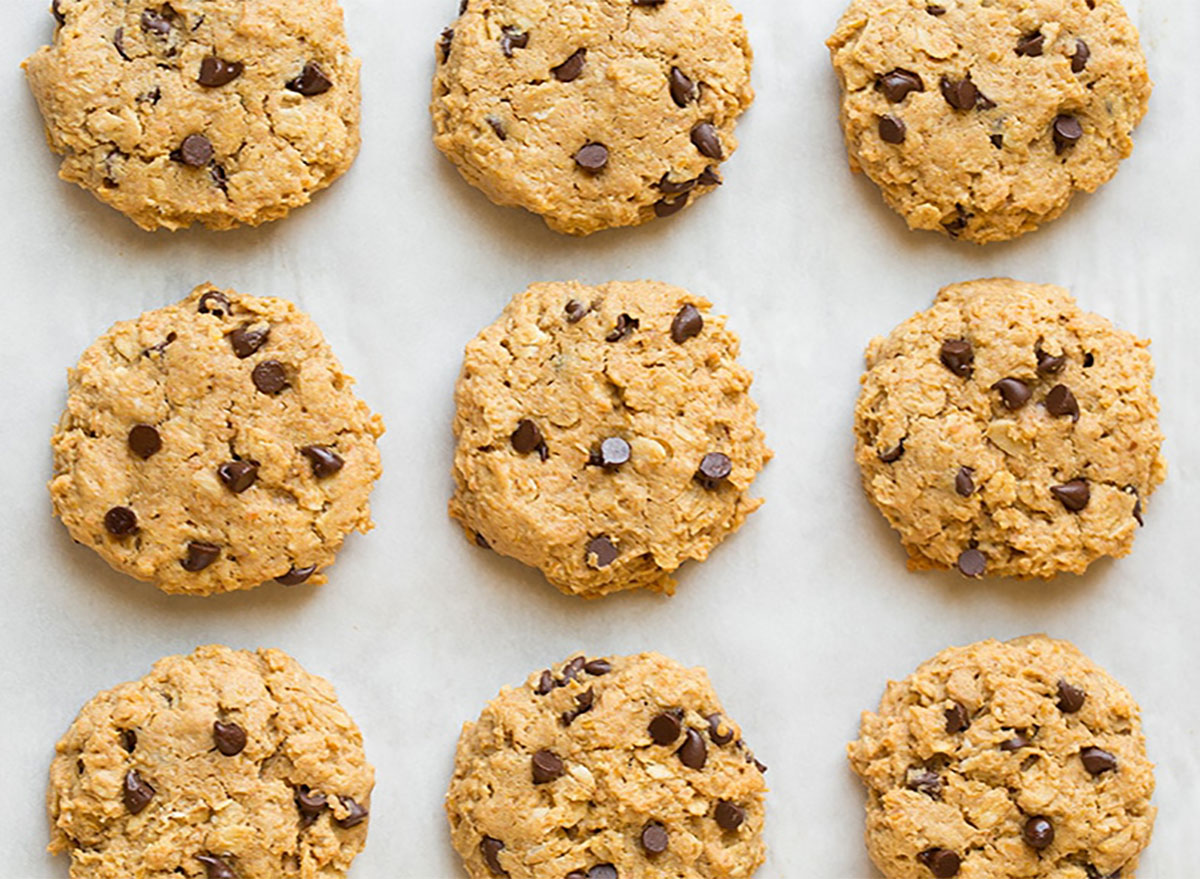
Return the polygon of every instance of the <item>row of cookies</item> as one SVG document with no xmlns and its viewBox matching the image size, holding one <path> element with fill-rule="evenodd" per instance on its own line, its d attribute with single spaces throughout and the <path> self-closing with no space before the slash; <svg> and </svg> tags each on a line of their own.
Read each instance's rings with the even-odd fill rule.
<svg viewBox="0 0 1200 879">
<path fill-rule="evenodd" d="M 86 705 L 58 746 L 50 774 L 51 851 L 70 853 L 72 877 L 174 876 L 240 879 L 343 877 L 366 842 L 375 779 L 358 730 L 329 685 L 278 650 L 238 651 L 214 645 L 160 660 L 147 677 L 101 693 Z M 859 738 L 847 748 L 851 765 L 867 787 L 867 847 L 887 879 L 1005 876 L 1033 879 L 1131 879 L 1154 826 L 1153 777 L 1136 704 L 1127 691 L 1071 644 L 1033 635 L 1005 643 L 989 641 L 943 651 L 902 681 L 889 684 L 877 711 L 863 713 Z M 453 845 L 472 879 L 617 879 L 749 877 L 764 862 L 765 770 L 722 707 L 703 669 L 688 669 L 656 653 L 632 656 L 576 657 L 529 676 L 524 685 L 504 689 L 461 734 L 445 804 Z"/>
<path fill-rule="evenodd" d="M 59 175 L 86 188 L 146 229 L 177 229 L 197 222 L 215 230 L 278 219 L 347 172 L 360 147 L 359 61 L 351 55 L 337 0 L 53 0 L 56 37 L 24 63 L 53 150 L 63 156 Z M 754 99 L 750 78 L 753 55 L 742 19 L 725 0 L 462 0 L 458 18 L 438 38 L 431 110 L 435 145 L 493 202 L 533 210 L 557 231 L 579 235 L 671 216 L 722 184 L 721 164 L 736 150 L 735 124 Z M 1012 239 L 1063 213 L 1076 191 L 1093 191 L 1112 177 L 1132 148 L 1131 135 L 1146 111 L 1151 87 L 1138 36 L 1119 0 L 1064 0 L 1034 4 L 1021 0 L 852 0 L 828 44 L 843 93 L 841 116 L 852 169 L 865 172 L 910 226 L 980 243 Z"/>
</svg>

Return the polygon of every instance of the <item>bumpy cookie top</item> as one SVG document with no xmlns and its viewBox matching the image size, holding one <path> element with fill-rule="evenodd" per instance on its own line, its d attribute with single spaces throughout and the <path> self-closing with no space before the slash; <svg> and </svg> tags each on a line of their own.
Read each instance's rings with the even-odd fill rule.
<svg viewBox="0 0 1200 879">
<path fill-rule="evenodd" d="M 739 728 L 726 717 L 703 669 L 687 669 L 658 654 L 600 659 L 577 658 L 531 676 L 523 687 L 503 690 L 474 723 L 464 726 L 446 804 L 455 847 L 472 879 L 506 876 L 516 879 L 711 879 L 750 876 L 763 861 L 764 768 L 743 745 Z"/>
<path fill-rule="evenodd" d="M 933 307 L 901 324 L 889 337 L 874 339 L 866 353 L 867 369 L 856 411 L 856 454 L 868 495 L 900 533 L 914 569 L 956 567 L 967 576 L 1051 577 L 1060 572 L 1082 573 L 1096 558 L 1128 554 L 1152 492 L 1165 476 L 1157 401 L 1150 389 L 1154 368 L 1145 342 L 1080 309 L 1065 289 L 992 278 L 942 289 Z"/>
<path fill-rule="evenodd" d="M 753 100 L 750 78 L 752 54 L 741 18 L 724 0 L 574 0 L 551 4 L 538 0 L 468 0 L 456 22 L 439 38 L 432 108 L 436 144 L 456 165 L 464 177 L 498 204 L 520 206 L 541 215 L 555 231 L 580 235 L 615 226 L 635 225 L 675 213 L 722 181 L 717 166 L 735 150 L 734 122 Z"/>
<path fill-rule="evenodd" d="M 854 0 L 828 43 L 843 90 L 842 120 L 853 168 L 865 171 L 912 228 L 933 230 L 978 243 L 1012 239 L 1061 214 L 1076 191 L 1093 191 L 1110 179 L 1132 148 L 1130 135 L 1146 111 L 1151 86 L 1137 32 L 1117 0 L 872 0 Z"/>
<path fill-rule="evenodd" d="M 721 316 L 708 313 L 709 302 L 678 288 L 645 280 L 588 287 L 578 283 L 537 284 L 511 301 L 500 318 L 468 345 L 457 389 L 455 491 L 449 510 L 480 543 L 541 569 L 551 582 L 565 592 L 594 597 L 630 587 L 672 592 L 671 572 L 689 559 L 702 559 L 762 503 L 746 493 L 768 456 L 749 393 L 752 375 L 736 362 L 739 344 Z"/>
<path fill-rule="evenodd" d="M 211 645 L 157 662 L 148 676 L 97 695 L 83 709 L 59 744 L 51 769 L 48 802 L 53 829 L 50 851 L 70 853 L 72 879 L 122 879 L 135 876 L 182 876 L 191 879 L 290 879 L 343 876 L 365 843 L 373 770 L 364 757 L 360 732 L 337 701 L 333 688 L 278 650 L 238 651 Z"/>
<path fill-rule="evenodd" d="M 319 570 L 331 564 L 347 533 L 371 528 L 368 496 L 382 469 L 375 439 L 383 433 L 382 421 L 354 396 L 347 376 L 312 321 L 285 300 L 258 298 L 203 285 L 180 303 L 114 326 L 85 352 L 70 377 L 67 407 L 53 438 L 55 475 L 49 486 L 55 510 L 77 541 L 96 550 L 114 568 L 174 593 L 208 594 L 250 588 L 275 577 L 286 585 L 326 582 Z"/>
<path fill-rule="evenodd" d="M 25 62 L 30 85 L 42 111 L 51 148 L 63 156 L 59 175 L 88 189 L 146 229 L 183 227 L 197 221 L 214 230 L 278 219 L 349 169 L 359 147 L 359 62 L 350 55 L 337 0 L 124 0 L 54 0 L 52 10 L 58 23 L 53 44 L 41 49 Z"/>
<path fill-rule="evenodd" d="M 889 684 L 877 713 L 864 713 L 860 739 L 849 746 L 849 760 L 868 788 L 866 839 L 873 861 L 888 879 L 947 879 L 958 876 L 980 879 L 1134 879 L 1139 854 L 1149 841 L 1156 811 L 1149 803 L 1154 786 L 1152 765 L 1146 757 L 1138 707 L 1126 690 L 1069 643 L 1033 636 L 1004 643 L 989 641 L 943 651 L 902 682 Z"/>
</svg>

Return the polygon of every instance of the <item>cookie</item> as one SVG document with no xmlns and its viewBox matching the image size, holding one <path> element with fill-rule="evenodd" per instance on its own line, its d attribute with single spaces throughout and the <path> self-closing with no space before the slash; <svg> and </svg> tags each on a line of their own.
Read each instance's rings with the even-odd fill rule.
<svg viewBox="0 0 1200 879">
<path fill-rule="evenodd" d="M 687 669 L 660 655 L 649 653 L 634 656 L 591 659 L 581 655 L 557 667 L 531 675 L 523 687 L 503 689 L 475 722 L 463 726 L 446 803 L 453 843 L 471 879 L 658 879 L 720 879 L 751 876 L 766 856 L 763 840 L 765 769 L 744 746 L 739 728 L 726 716 L 703 669 Z"/>
<path fill-rule="evenodd" d="M 860 738 L 848 747 L 849 761 L 868 789 L 866 839 L 872 860 L 887 879 L 967 879 L 1134 879 L 1139 854 L 1149 842 L 1156 812 L 1150 801 L 1154 787 L 1153 768 L 1146 755 L 1138 707 L 1127 691 L 1071 644 L 1037 635 L 1002 643 L 992 640 L 943 651 L 903 681 L 889 683 L 877 713 L 863 713 Z"/>
<path fill-rule="evenodd" d="M 432 106 L 436 145 L 457 167 L 463 177 L 499 205 L 519 206 L 538 214 L 557 232 L 580 236 L 611 227 L 636 225 L 675 214 L 723 182 L 719 167 L 735 150 L 734 124 L 753 99 L 750 77 L 752 53 L 741 18 L 725 0 L 573 0 L 552 4 L 537 0 L 470 0 L 438 40 Z"/>
<path fill-rule="evenodd" d="M 366 841 L 374 769 L 366 761 L 358 728 L 337 701 L 333 688 L 278 650 L 238 651 L 210 645 L 191 654 L 160 659 L 146 677 L 99 694 L 84 707 L 58 746 L 50 771 L 48 803 L 52 827 L 51 853 L 70 853 L 72 879 L 178 876 L 194 879 L 291 879 L 344 876 Z"/>
<path fill-rule="evenodd" d="M 88 349 L 70 375 L 67 408 L 53 436 L 54 476 L 49 486 L 54 509 L 76 541 L 97 551 L 112 567 L 171 593 L 208 594 L 250 588 L 273 578 L 286 585 L 326 582 L 321 570 L 331 564 L 347 533 L 371 529 L 368 496 L 382 469 L 376 443 L 384 426 L 352 392 L 351 383 L 313 322 L 286 300 L 257 298 L 203 284 L 181 303 L 117 324 Z"/>
<path fill-rule="evenodd" d="M 855 421 L 856 453 L 867 495 L 899 533 L 914 569 L 955 569 L 972 578 L 985 575 L 1050 578 L 1061 572 L 1081 573 L 1100 557 L 1128 555 L 1152 494 L 1166 474 L 1148 343 L 1081 309 L 1065 289 L 994 278 L 949 286 L 940 292 L 932 308 L 905 321 L 888 336 L 870 342 Z"/>
<path fill-rule="evenodd" d="M 852 170 L 865 172 L 879 187 L 886 202 L 906 219 L 910 226 L 981 244 L 1015 238 L 1062 214 L 1077 191 L 1093 192 L 1110 179 L 1132 149 L 1131 135 L 1147 110 L 1151 86 L 1137 31 L 1118 0 L 994 0 L 853 0 L 828 43 L 843 91 L 841 117 Z"/>
<path fill-rule="evenodd" d="M 748 495 L 751 482 L 771 455 L 756 424 L 756 406 L 748 394 L 753 376 L 736 362 L 740 342 L 704 299 L 664 284 L 642 280 L 588 287 L 576 282 L 537 284 L 515 298 L 497 321 L 468 344 L 456 393 L 454 492 L 449 513 L 463 525 L 470 540 L 541 569 L 549 581 L 564 592 L 591 598 L 632 587 L 672 593 L 672 572 L 689 559 L 702 559 L 762 503 Z"/>
<path fill-rule="evenodd" d="M 85 188 L 147 230 L 176 229 L 198 223 L 215 230 L 257 224 L 283 217 L 347 171 L 359 150 L 359 62 L 350 55 L 338 2 L 325 0 L 54 0 L 52 10 L 57 23 L 54 40 L 24 62 L 28 80 L 43 115 L 49 147 L 62 157 L 60 176 Z"/>
</svg>

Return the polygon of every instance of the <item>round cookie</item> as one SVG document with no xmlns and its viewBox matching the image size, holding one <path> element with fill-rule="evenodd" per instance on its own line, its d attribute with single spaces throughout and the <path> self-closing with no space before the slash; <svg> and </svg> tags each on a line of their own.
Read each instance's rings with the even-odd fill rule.
<svg viewBox="0 0 1200 879">
<path fill-rule="evenodd" d="M 365 844 L 374 771 L 366 761 L 358 728 L 338 703 L 333 688 L 278 650 L 235 651 L 219 645 L 159 660 L 148 676 L 97 695 L 83 709 L 59 744 L 50 771 L 48 803 L 52 826 L 51 853 L 70 853 L 72 879 L 163 876 L 216 879 L 297 879 L 301 877 L 342 877 Z"/>
<path fill-rule="evenodd" d="M 756 407 L 748 394 L 753 376 L 736 362 L 740 342 L 704 299 L 665 284 L 641 280 L 588 287 L 576 282 L 536 284 L 512 300 L 499 319 L 468 344 L 457 389 L 455 491 L 449 510 L 473 541 L 536 567 L 561 591 L 590 598 L 633 587 L 672 593 L 672 572 L 689 559 L 702 559 L 762 503 L 747 494 L 751 483 L 770 455 L 755 419 Z"/>
<path fill-rule="evenodd" d="M 1137 32 L 1118 0 L 948 0 L 853 0 L 828 44 L 843 91 L 841 116 L 852 169 L 865 172 L 880 188 L 887 203 L 907 220 L 910 228 L 932 230 L 980 244 L 1015 238 L 1062 214 L 1076 191 L 1092 192 L 1109 180 L 1132 149 L 1131 134 L 1146 112 L 1151 86 Z"/>
<path fill-rule="evenodd" d="M 27 76 L 42 113 L 50 148 L 62 156 L 60 177 L 80 185 L 148 230 L 181 228 L 197 222 L 216 230 L 280 219 L 349 169 L 359 149 L 359 64 L 347 46 L 341 9 L 336 0 L 131 0 L 54 0 L 52 11 L 58 23 L 53 44 L 40 49 L 24 63 Z"/>
<path fill-rule="evenodd" d="M 49 486 L 54 508 L 76 541 L 97 551 L 112 567 L 171 593 L 209 594 L 249 588 L 274 578 L 286 585 L 326 582 L 321 570 L 332 563 L 347 533 L 371 529 L 368 496 L 382 469 L 376 444 L 383 424 L 351 391 L 352 379 L 345 374 L 313 321 L 285 300 L 257 298 L 203 284 L 182 302 L 115 325 L 85 352 L 70 376 L 67 407 L 53 437 L 54 476 Z"/>
<path fill-rule="evenodd" d="M 958 569 L 962 574 L 1049 578 L 1061 572 L 1082 573 L 1096 558 L 1128 555 L 1151 494 L 1165 476 L 1157 401 L 1150 388 L 1154 370 L 1147 343 L 1080 309 L 1067 291 L 1002 278 L 953 285 L 940 292 L 933 307 L 902 323 L 889 337 L 873 339 L 866 352 L 867 369 L 856 411 L 856 455 L 867 494 L 901 536 L 912 569 Z"/>
<path fill-rule="evenodd" d="M 720 879 L 750 876 L 763 861 L 764 768 L 744 746 L 739 728 L 725 716 L 704 669 L 687 669 L 659 654 L 591 659 L 581 656 L 531 676 L 523 687 L 503 689 L 475 722 L 463 726 L 446 803 L 453 843 L 471 879 L 669 879 Z"/>
<path fill-rule="evenodd" d="M 1150 841 L 1156 810 L 1149 802 L 1154 788 L 1153 767 L 1147 758 L 1138 707 L 1126 690 L 1072 645 L 1037 635 L 1002 643 L 993 640 L 943 651 L 903 681 L 889 683 L 877 713 L 863 713 L 860 738 L 848 747 L 849 761 L 868 789 L 866 839 L 872 860 L 887 879 L 1116 879 L 1134 879 L 1139 854 Z"/>
<path fill-rule="evenodd" d="M 436 145 L 458 168 L 463 177 L 499 205 L 519 206 L 541 215 L 554 231 L 581 236 L 609 227 L 635 225 L 674 214 L 721 183 L 720 164 L 736 150 L 735 121 L 753 100 L 750 76 L 752 53 L 740 15 L 724 0 L 570 0 L 552 5 L 539 0 L 469 0 L 439 39 L 432 105 Z"/>
</svg>

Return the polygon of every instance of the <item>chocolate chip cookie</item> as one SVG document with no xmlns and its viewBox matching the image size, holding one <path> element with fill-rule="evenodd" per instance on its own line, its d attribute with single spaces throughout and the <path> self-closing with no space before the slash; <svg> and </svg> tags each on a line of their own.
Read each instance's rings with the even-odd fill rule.
<svg viewBox="0 0 1200 879">
<path fill-rule="evenodd" d="M 933 307 L 901 324 L 889 337 L 873 339 L 866 352 L 867 369 L 856 411 L 856 454 L 867 494 L 901 536 L 912 569 L 955 569 L 972 578 L 985 575 L 1050 578 L 1060 572 L 1082 573 L 1096 558 L 1129 554 L 1137 528 L 1144 523 L 1149 497 L 1165 476 L 1157 402 L 1150 385 L 1155 370 L 1145 342 L 1114 327 L 1107 319 L 1081 311 L 1067 291 L 1002 278 L 953 285 L 940 292 Z"/>
<path fill-rule="evenodd" d="M 590 658 L 580 655 L 559 666 L 535 673 L 518 689 L 505 688 L 462 733 L 446 803 L 453 843 L 472 879 L 608 879 L 749 877 L 763 861 L 764 773 L 766 769 L 744 745 L 739 728 L 725 715 L 703 669 L 687 669 L 660 655 L 650 653 L 626 657 Z"/>
<path fill-rule="evenodd" d="M 85 188 L 147 230 L 181 228 L 197 222 L 215 230 L 279 219 L 340 177 L 352 164 L 359 147 L 359 62 L 351 56 L 337 0 L 53 0 L 52 12 L 57 23 L 53 42 L 24 62 L 28 80 L 43 115 L 50 148 L 62 156 L 60 176 Z"/>
<path fill-rule="evenodd" d="M 863 713 L 860 738 L 848 748 L 850 763 L 868 789 L 866 841 L 873 861 L 888 879 L 949 879 L 956 876 L 984 879 L 1134 879 L 1139 855 L 1150 839 L 1156 812 L 1150 801 L 1154 787 L 1153 766 L 1147 759 L 1138 706 L 1123 687 L 1069 643 L 1038 635 L 1007 642 L 987 641 L 942 652 L 903 681 L 889 683 L 877 713 Z"/>
<path fill-rule="evenodd" d="M 85 352 L 70 376 L 67 408 L 53 437 L 54 476 L 49 486 L 54 508 L 76 541 L 97 551 L 112 567 L 171 593 L 208 594 L 250 588 L 273 578 L 286 585 L 326 582 L 322 569 L 332 563 L 348 532 L 371 528 L 368 497 L 381 468 L 376 442 L 384 426 L 352 392 L 352 384 L 312 321 L 285 300 L 257 298 L 203 284 L 181 302 L 114 326 Z"/>
<path fill-rule="evenodd" d="M 71 855 L 71 879 L 163 876 L 216 879 L 268 879 L 343 876 L 365 844 L 374 774 L 364 755 L 359 730 L 338 702 L 333 687 L 278 650 L 236 651 L 218 645 L 160 660 L 146 677 L 99 694 L 85 706 L 59 744 L 51 767 L 48 802 L 52 826 L 51 852 Z"/>
<path fill-rule="evenodd" d="M 553 230 L 574 235 L 671 216 L 722 183 L 719 165 L 735 151 L 734 125 L 753 99 L 750 77 L 752 54 L 741 18 L 725 0 L 573 0 L 552 4 L 534 0 L 466 0 L 459 17 L 438 39 L 432 107 L 436 145 L 458 168 L 463 177 L 497 204 L 523 207 L 542 216 Z"/>
<path fill-rule="evenodd" d="M 1062 214 L 1077 191 L 1092 192 L 1109 180 L 1132 149 L 1131 134 L 1146 112 L 1151 86 L 1137 31 L 1118 0 L 946 0 L 853 0 L 828 44 L 843 91 L 841 116 L 852 169 L 865 172 L 880 188 L 886 201 L 915 229 L 927 229 L 979 244 L 1015 238 Z"/>
<path fill-rule="evenodd" d="M 457 390 L 455 482 L 450 511 L 472 541 L 541 569 L 550 582 L 567 593 L 591 598 L 632 587 L 673 592 L 672 572 L 689 559 L 702 559 L 762 503 L 747 494 L 752 481 L 769 457 L 749 391 L 753 376 L 736 362 L 740 342 L 704 299 L 665 284 L 642 280 L 589 287 L 576 282 L 537 284 L 515 298 L 497 321 L 468 344 Z"/>
</svg>

